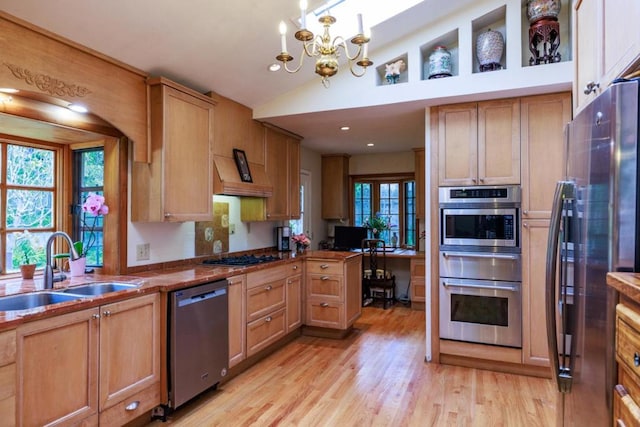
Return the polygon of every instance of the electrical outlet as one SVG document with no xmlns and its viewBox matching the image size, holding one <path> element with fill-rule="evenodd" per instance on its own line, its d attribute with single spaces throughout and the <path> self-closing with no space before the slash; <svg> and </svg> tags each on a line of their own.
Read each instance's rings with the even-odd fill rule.
<svg viewBox="0 0 640 427">
<path fill-rule="evenodd" d="M 136 261 L 149 260 L 150 258 L 150 244 L 148 243 L 144 243 L 142 244 L 138 244 L 136 247 Z"/>
<path fill-rule="evenodd" d="M 235 233 L 236 225 L 234 223 L 230 223 L 229 226 L 229 234 L 233 234 Z"/>
</svg>

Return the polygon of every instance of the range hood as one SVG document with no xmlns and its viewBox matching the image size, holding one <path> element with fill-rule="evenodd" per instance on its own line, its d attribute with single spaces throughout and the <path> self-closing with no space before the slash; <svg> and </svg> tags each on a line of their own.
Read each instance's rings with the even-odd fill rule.
<svg viewBox="0 0 640 427">
<path fill-rule="evenodd" d="M 214 156 L 214 164 L 215 168 L 214 175 L 214 194 L 237 196 L 264 197 L 271 197 L 273 192 L 273 187 L 266 173 L 264 165 L 250 162 L 248 162 L 252 182 L 242 182 L 234 159 L 222 156 Z"/>
</svg>

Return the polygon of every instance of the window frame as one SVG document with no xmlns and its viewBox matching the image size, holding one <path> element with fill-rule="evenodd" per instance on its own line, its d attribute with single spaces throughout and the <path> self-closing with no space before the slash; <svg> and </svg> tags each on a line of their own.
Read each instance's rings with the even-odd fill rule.
<svg viewBox="0 0 640 427">
<path fill-rule="evenodd" d="M 350 177 L 349 198 L 351 218 L 354 225 L 356 216 L 355 209 L 355 198 L 354 189 L 356 183 L 367 183 L 372 184 L 372 207 L 373 211 L 371 215 L 375 214 L 380 205 L 380 184 L 387 183 L 398 183 L 400 195 L 398 216 L 399 218 L 398 230 L 399 234 L 397 247 L 407 248 L 406 239 L 405 210 L 406 197 L 405 190 L 405 183 L 409 181 L 415 182 L 415 173 L 396 173 L 392 174 L 374 174 L 352 175 Z M 417 225 L 415 223 L 413 228 L 416 229 Z"/>
</svg>

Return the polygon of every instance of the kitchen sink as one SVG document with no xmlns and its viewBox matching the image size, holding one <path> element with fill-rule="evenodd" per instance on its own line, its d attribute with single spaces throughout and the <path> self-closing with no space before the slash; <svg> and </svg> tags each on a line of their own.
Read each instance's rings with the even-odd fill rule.
<svg viewBox="0 0 640 427">
<path fill-rule="evenodd" d="M 100 282 L 98 283 L 92 283 L 68 288 L 62 291 L 64 294 L 82 296 L 98 296 L 103 294 L 125 290 L 134 289 L 141 285 L 136 284 L 112 282 Z"/>
<path fill-rule="evenodd" d="M 22 294 L 11 296 L 0 297 L 0 311 L 11 311 L 32 309 L 48 305 L 71 301 L 79 299 L 79 295 L 71 295 L 58 292 L 39 292 L 37 293 Z"/>
</svg>

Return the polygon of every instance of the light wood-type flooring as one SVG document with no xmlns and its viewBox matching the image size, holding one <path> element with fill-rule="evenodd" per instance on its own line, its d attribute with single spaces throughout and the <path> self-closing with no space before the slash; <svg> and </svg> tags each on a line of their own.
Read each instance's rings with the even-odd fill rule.
<svg viewBox="0 0 640 427">
<path fill-rule="evenodd" d="M 175 411 L 165 424 L 156 420 L 150 425 L 201 426 L 498 426 L 553 426 L 555 421 L 555 389 L 551 380 L 425 362 L 425 313 L 397 305 L 391 309 L 366 307 L 352 334 L 343 340 L 335 340 L 302 336 L 223 385 L 219 390 L 207 392 Z"/>
</svg>

